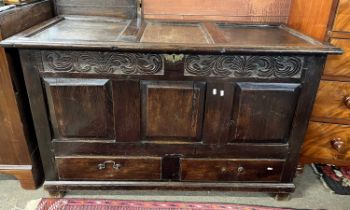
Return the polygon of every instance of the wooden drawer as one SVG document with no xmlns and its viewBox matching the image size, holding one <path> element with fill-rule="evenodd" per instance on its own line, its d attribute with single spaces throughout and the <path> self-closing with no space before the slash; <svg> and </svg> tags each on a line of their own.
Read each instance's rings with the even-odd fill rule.
<svg viewBox="0 0 350 210">
<path fill-rule="evenodd" d="M 326 76 L 349 77 L 350 77 L 350 39 L 338 39 L 334 38 L 330 40 L 332 44 L 343 49 L 344 53 L 341 55 L 329 55 L 326 64 L 324 72 L 325 77 Z"/>
<path fill-rule="evenodd" d="M 62 180 L 160 180 L 161 174 L 161 158 L 149 158 L 127 157 L 60 157 L 56 157 L 57 164 L 59 177 Z"/>
<path fill-rule="evenodd" d="M 313 113 L 313 119 L 319 119 L 323 121 L 328 121 L 337 123 L 350 124 L 350 83 L 346 82 L 321 81 L 314 106 Z"/>
<path fill-rule="evenodd" d="M 337 163 L 335 161 L 347 160 L 350 161 L 350 126 L 346 125 L 332 124 L 324 123 L 310 122 L 303 147 L 302 154 L 303 158 L 311 158 L 319 160 L 323 162 L 330 163 Z"/>
<path fill-rule="evenodd" d="M 284 160 L 244 160 L 222 159 L 181 159 L 181 179 L 184 181 L 248 181 L 271 182 L 280 181 L 283 167 Z"/>
<path fill-rule="evenodd" d="M 350 0 L 340 0 L 338 8 L 336 17 L 333 28 L 333 31 L 337 31 L 350 32 Z"/>
</svg>

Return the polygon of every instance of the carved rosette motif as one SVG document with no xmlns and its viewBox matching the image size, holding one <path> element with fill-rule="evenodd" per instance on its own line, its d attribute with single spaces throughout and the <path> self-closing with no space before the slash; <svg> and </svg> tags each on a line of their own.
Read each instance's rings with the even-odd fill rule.
<svg viewBox="0 0 350 210">
<path fill-rule="evenodd" d="M 164 62 L 162 56 L 155 54 L 128 53 L 110 52 L 72 51 L 42 51 L 42 57 L 45 71 L 62 72 L 95 73 L 139 75 L 160 75 L 164 74 Z"/>
<path fill-rule="evenodd" d="M 302 71 L 304 67 L 304 57 L 278 56 L 253 56 L 231 55 L 187 55 L 185 61 L 185 76 L 201 76 L 222 77 L 245 78 L 251 77 L 260 78 L 301 78 Z"/>
</svg>

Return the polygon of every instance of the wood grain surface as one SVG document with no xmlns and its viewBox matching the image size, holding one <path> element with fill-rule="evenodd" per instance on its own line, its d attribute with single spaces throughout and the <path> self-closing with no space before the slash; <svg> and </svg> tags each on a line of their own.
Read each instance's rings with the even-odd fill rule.
<svg viewBox="0 0 350 210">
<path fill-rule="evenodd" d="M 139 80 L 120 80 L 113 83 L 113 98 L 115 102 L 113 106 L 114 110 L 115 120 L 114 118 L 116 141 L 126 141 L 135 142 L 140 140 L 140 133 L 141 127 L 140 120 L 141 116 L 140 91 Z"/>
<path fill-rule="evenodd" d="M 350 19 L 350 0 L 340 0 L 336 17 L 333 28 L 333 31 L 339 31 L 346 32 L 350 32 L 350 23 L 349 25 Z"/>
<path fill-rule="evenodd" d="M 151 42 L 156 43 L 161 40 L 165 43 L 188 43 L 209 44 L 211 39 L 206 35 L 205 30 L 200 24 L 192 23 L 185 24 L 187 23 L 176 24 L 160 23 L 149 22 L 146 26 L 145 30 L 141 38 L 140 42 Z"/>
<path fill-rule="evenodd" d="M 0 164 L 21 165 L 32 165 L 31 156 L 30 145 L 35 145 L 32 138 L 27 143 L 28 133 L 28 127 L 23 123 L 27 123 L 26 118 L 23 117 L 27 115 L 22 109 L 22 102 L 21 97 L 26 97 L 24 91 L 20 83 L 21 82 L 20 77 L 17 79 L 18 64 L 12 62 L 18 62 L 18 55 L 15 53 L 6 53 L 4 48 L 0 48 L 0 98 L 3 98 L 0 101 L 0 142 L 2 146 L 0 149 Z M 1 12 L 0 17 L 0 41 L 12 35 L 26 29 L 47 19 L 53 16 L 52 15 L 49 1 L 45 1 L 36 3 Z"/>
<path fill-rule="evenodd" d="M 240 160 L 218 159 L 181 159 L 181 180 L 186 181 L 257 181 L 261 182 L 268 181 L 280 181 L 283 165 L 283 160 Z"/>
<path fill-rule="evenodd" d="M 46 0 L 44 1 L 19 7 L 7 11 L 1 12 L 0 19 L 0 27 L 3 40 L 4 39 L 31 27 L 44 21 L 52 17 L 53 14 L 50 1 Z"/>
<path fill-rule="evenodd" d="M 16 168 L 18 169 L 9 169 L 11 168 L 5 169 L 1 169 L 1 165 L 0 168 L 0 173 L 5 174 L 11 175 L 16 177 L 16 179 L 18 179 L 21 185 L 21 187 L 27 190 L 35 190 L 37 186 L 40 181 L 37 181 L 32 169 L 31 166 L 22 167 L 20 166 Z"/>
<path fill-rule="evenodd" d="M 201 136 L 202 123 L 204 107 L 205 83 L 199 82 L 179 82 L 169 81 L 165 82 L 157 81 L 144 81 L 141 83 L 142 97 L 142 102 L 141 106 L 142 114 L 142 120 L 143 136 L 152 139 L 159 140 L 163 138 L 176 138 L 199 141 Z"/>
<path fill-rule="evenodd" d="M 43 181 L 43 174 L 35 137 L 34 132 L 31 128 L 32 122 L 29 112 L 30 110 L 28 105 L 26 91 L 23 83 L 23 79 L 19 62 L 18 52 L 14 50 L 7 50 L 0 48 L 0 133 L 0 173 L 3 173 L 15 176 L 20 181 L 21 185 L 24 189 L 35 189 Z M 43 1 L 26 5 L 5 11 L 1 12 L 0 17 L 0 40 L 4 39 L 52 17 L 52 10 L 50 1 Z"/>
<path fill-rule="evenodd" d="M 290 0 L 229 0 L 180 0 L 176 1 L 170 0 L 143 0 L 143 14 L 146 19 L 160 19 L 183 20 L 210 20 L 223 21 L 246 22 L 253 22 L 270 23 L 272 22 L 283 23 L 287 22 L 290 4 Z"/>
<path fill-rule="evenodd" d="M 58 15 L 78 15 L 101 16 L 109 16 L 114 17 L 131 18 L 131 19 L 136 17 L 136 0 L 105 0 L 101 1 L 91 0 L 54 0 L 56 13 Z"/>
<path fill-rule="evenodd" d="M 0 164 L 19 165 L 31 165 L 30 153 L 29 153 L 26 141 L 26 136 L 19 108 L 19 105 L 16 98 L 16 93 L 12 81 L 10 73 L 10 68 L 7 61 L 6 54 L 4 48 L 0 48 L 0 98 L 3 100 L 0 100 L 0 141 L 2 146 L 0 148 Z"/>
<path fill-rule="evenodd" d="M 131 188 L 206 189 L 236 189 L 280 192 L 290 192 L 303 139 L 324 65 L 326 54 L 340 50 L 317 42 L 284 26 L 239 26 L 228 23 L 208 24 L 201 21 L 189 35 L 186 27 L 179 27 L 179 23 L 158 21 L 156 25 L 161 25 L 164 30 L 148 29 L 146 25 L 154 21 L 144 20 L 138 33 L 133 26 L 120 34 L 126 34 L 131 42 L 121 42 L 105 38 L 89 40 L 79 39 L 79 33 L 74 33 L 74 37 L 63 40 L 58 36 L 50 35 L 44 27 L 54 29 L 61 20 L 56 19 L 17 36 L 18 42 L 31 50 L 20 50 L 25 78 L 36 128 L 48 181 L 60 191 L 62 185 L 66 190 L 80 182 L 80 187 L 112 187 Z M 180 1 L 175 4 L 196 3 L 201 15 L 203 3 L 209 2 L 217 8 L 205 7 L 228 14 L 236 15 L 251 23 L 261 18 L 270 23 L 273 18 L 287 18 L 289 9 L 289 1 L 232 0 L 235 7 L 229 7 L 217 1 Z M 54 117 L 62 127 L 55 133 L 66 133 L 67 139 L 52 139 L 51 129 L 55 130 Z M 168 26 L 181 28 L 179 38 L 186 38 L 180 43 L 168 38 L 173 35 Z M 43 93 L 42 82 L 48 78 L 52 79 L 47 90 Z M 152 36 L 149 42 L 139 42 L 142 33 Z M 47 39 L 34 40 L 38 32 L 47 34 Z M 206 42 L 200 39 L 200 31 L 213 39 Z M 89 23 L 89 30 L 93 30 L 102 17 L 98 17 L 95 24 Z M 119 54 L 110 51 L 127 51 L 127 56 Z M 135 132 L 131 139 L 124 139 L 131 131 Z M 46 101 L 55 114 L 49 114 Z M 112 133 L 108 141 L 100 138 Z M 115 120 L 113 125 L 104 122 L 109 119 Z M 167 1 L 162 1 L 163 5 L 153 3 L 154 6 L 165 6 Z M 128 119 L 125 112 L 135 112 Z M 125 180 L 144 180 L 144 182 L 129 182 Z M 159 183 L 160 179 L 175 181 Z M 110 74 L 121 70 L 124 74 Z M 42 50 L 45 46 L 55 50 Z M 93 53 L 85 49 L 96 49 Z M 18 37 L 28 37 L 24 41 Z M 98 126 L 107 127 L 105 131 Z M 105 31 L 112 35 L 116 32 Z M 31 49 L 36 45 L 40 49 Z M 172 11 L 177 8 L 167 7 Z"/>
<path fill-rule="evenodd" d="M 321 121 L 327 121 L 340 123 L 345 124 L 350 124 L 350 83 L 346 82 L 330 81 L 325 81 L 321 81 L 314 106 L 312 117 L 316 120 Z"/>
<path fill-rule="evenodd" d="M 66 16 L 56 18 L 18 34 L 2 42 L 2 46 L 10 47 L 29 48 L 48 48 L 57 47 L 62 49 L 66 48 L 73 49 L 93 49 L 97 51 L 116 49 L 128 51 L 134 51 L 139 50 L 145 52 L 174 52 L 189 53 L 204 52 L 218 54 L 243 52 L 252 53 L 263 53 L 272 52 L 279 53 L 283 52 L 294 53 L 300 53 L 337 54 L 341 53 L 340 49 L 334 47 L 330 45 L 324 45 L 314 40 L 283 25 L 266 26 L 262 27 L 249 25 L 238 25 L 234 23 L 214 23 L 214 25 L 207 24 L 203 21 L 193 24 L 187 23 L 185 24 L 174 21 L 159 21 L 152 26 L 153 21 L 142 21 L 142 26 L 136 34 L 134 25 L 128 25 L 124 32 L 120 30 L 125 23 L 119 19 L 110 17 Z M 114 29 L 108 28 L 104 28 L 107 22 L 120 25 Z M 54 33 L 57 29 L 61 33 Z M 91 34 L 90 31 L 95 31 L 96 33 Z M 140 42 L 139 37 L 144 36 Z M 87 32 L 92 35 L 87 37 Z M 151 24 L 148 30 L 147 24 Z M 209 29 L 205 28 L 209 25 Z"/>
<path fill-rule="evenodd" d="M 285 142 L 288 137 L 292 122 L 299 93 L 299 84 L 284 84 L 270 83 L 266 84 L 252 83 L 239 83 L 238 82 L 233 114 L 233 120 L 235 125 L 231 132 L 231 142 L 235 143 L 236 142 Z"/>
<path fill-rule="evenodd" d="M 331 15 L 335 0 L 307 0 L 309 1 L 301 0 L 292 0 L 290 13 L 288 21 L 288 24 L 290 27 L 302 32 L 319 40 L 322 41 L 326 38 L 327 32 L 327 27 L 329 23 L 330 19 L 330 15 Z"/>
<path fill-rule="evenodd" d="M 61 180 L 67 179 L 72 180 L 160 180 L 161 176 L 161 158 L 148 158 L 144 157 L 140 158 L 136 157 L 71 157 L 59 157 L 56 158 L 59 176 Z M 106 168 L 99 168 L 99 164 L 101 164 Z"/>
<path fill-rule="evenodd" d="M 348 77 L 350 77 L 350 39 L 338 39 L 335 38 L 331 39 L 331 44 L 336 45 L 334 46 L 340 47 L 344 50 L 344 54 L 340 55 L 331 55 L 328 57 L 324 72 L 324 75 L 327 76 Z"/>
<path fill-rule="evenodd" d="M 342 165 L 348 164 L 350 159 L 350 126 L 348 125 L 331 124 L 323 123 L 311 122 L 306 135 L 304 144 L 302 148 L 302 153 L 301 162 L 306 163 L 317 162 Z M 336 149 L 332 144 L 333 139 L 334 140 L 342 141 L 344 143 L 340 149 Z"/>
<path fill-rule="evenodd" d="M 101 138 L 105 139 L 114 138 L 114 123 L 113 116 L 109 114 L 112 113 L 112 103 L 109 91 L 110 91 L 108 80 L 98 79 L 80 79 L 48 78 L 45 79 L 50 107 L 51 119 L 54 125 L 54 129 L 57 130 L 55 134 L 57 138 L 67 137 L 65 138 Z"/>
</svg>

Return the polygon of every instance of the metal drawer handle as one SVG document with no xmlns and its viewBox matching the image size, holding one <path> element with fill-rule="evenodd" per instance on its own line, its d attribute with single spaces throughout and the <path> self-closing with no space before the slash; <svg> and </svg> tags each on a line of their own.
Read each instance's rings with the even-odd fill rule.
<svg viewBox="0 0 350 210">
<path fill-rule="evenodd" d="M 237 173 L 239 174 L 243 172 L 244 172 L 245 168 L 244 170 L 244 167 L 240 166 L 237 168 Z"/>
<path fill-rule="evenodd" d="M 98 170 L 103 170 L 107 168 L 105 167 L 109 164 L 112 164 L 112 168 L 118 170 L 120 169 L 122 165 L 117 163 L 114 162 L 116 161 L 109 160 L 107 161 L 106 161 L 97 165 Z"/>
<path fill-rule="evenodd" d="M 237 168 L 237 173 L 238 175 L 243 172 L 244 172 L 245 168 L 244 170 L 244 167 L 240 166 Z M 221 170 L 222 173 L 230 172 L 232 170 L 228 170 L 226 167 L 222 167 Z M 234 170 L 233 168 L 232 171 Z"/>
<path fill-rule="evenodd" d="M 334 149 L 339 152 L 341 152 L 343 149 L 345 143 L 344 142 L 341 138 L 335 138 L 331 140 L 331 145 L 333 148 Z"/>
<path fill-rule="evenodd" d="M 344 99 L 344 103 L 346 107 L 350 109 L 350 96 L 345 96 Z"/>
</svg>

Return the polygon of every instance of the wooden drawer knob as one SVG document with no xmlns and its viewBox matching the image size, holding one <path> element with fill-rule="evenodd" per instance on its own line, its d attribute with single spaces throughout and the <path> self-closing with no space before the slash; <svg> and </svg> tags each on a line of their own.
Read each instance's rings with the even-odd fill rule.
<svg viewBox="0 0 350 210">
<path fill-rule="evenodd" d="M 345 98 L 344 96 L 344 103 L 346 107 L 350 109 L 350 96 L 346 96 Z"/>
<path fill-rule="evenodd" d="M 113 169 L 119 170 L 121 168 L 121 164 L 116 163 L 113 161 L 105 161 L 105 162 L 98 164 L 97 167 L 99 170 L 103 170 L 106 169 L 107 165 L 110 164 L 111 164 Z"/>
<path fill-rule="evenodd" d="M 331 140 L 331 142 L 332 148 L 339 152 L 341 152 L 343 150 L 344 146 L 344 141 L 343 141 L 339 138 L 335 138 Z"/>
</svg>

